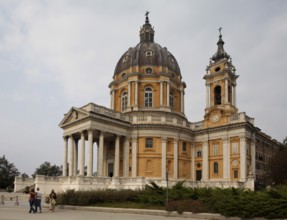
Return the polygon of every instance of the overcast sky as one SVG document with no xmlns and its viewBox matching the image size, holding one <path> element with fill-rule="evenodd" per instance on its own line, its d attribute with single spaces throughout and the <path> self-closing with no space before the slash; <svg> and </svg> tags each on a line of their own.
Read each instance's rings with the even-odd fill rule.
<svg viewBox="0 0 287 220">
<path fill-rule="evenodd" d="M 63 160 L 63 147 L 62 130 L 57 126 L 72 106 L 80 107 L 90 102 L 109 107 L 110 99 L 108 86 L 112 79 L 116 63 L 125 51 L 139 43 L 139 31 L 145 20 L 145 12 L 150 11 L 149 19 L 155 30 L 155 41 L 170 51 L 178 61 L 183 79 L 186 83 L 185 100 L 186 115 L 191 123 L 203 120 L 205 104 L 205 82 L 203 78 L 210 57 L 217 51 L 218 28 L 222 27 L 225 51 L 230 55 L 239 75 L 237 82 L 237 105 L 240 112 L 245 112 L 249 116 L 255 118 L 255 126 L 281 142 L 287 135 L 287 84 L 287 1 L 273 0 L 210 1 L 172 0 L 123 0 L 119 1 L 99 0 L 65 0 L 49 1 L 40 0 L 30 1 L 0 0 L 0 156 L 4 155 L 22 173 L 32 174 L 43 162 L 47 161 L 60 166 Z"/>
</svg>

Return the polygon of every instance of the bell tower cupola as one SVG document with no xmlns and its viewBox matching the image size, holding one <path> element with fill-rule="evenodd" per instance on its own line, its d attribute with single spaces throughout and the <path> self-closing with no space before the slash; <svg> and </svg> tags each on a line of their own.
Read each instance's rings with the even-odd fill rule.
<svg viewBox="0 0 287 220">
<path fill-rule="evenodd" d="M 206 69 L 206 73 L 204 76 L 206 83 L 206 98 L 205 119 L 206 125 L 211 126 L 218 126 L 220 122 L 220 124 L 224 124 L 228 122 L 232 114 L 236 114 L 238 111 L 236 104 L 236 80 L 240 76 L 236 75 L 236 70 L 233 64 L 230 55 L 228 55 L 224 49 L 224 42 L 222 38 L 221 28 L 219 28 L 219 38 L 217 44 L 217 50 L 215 54 L 210 58 L 210 62 Z"/>
</svg>

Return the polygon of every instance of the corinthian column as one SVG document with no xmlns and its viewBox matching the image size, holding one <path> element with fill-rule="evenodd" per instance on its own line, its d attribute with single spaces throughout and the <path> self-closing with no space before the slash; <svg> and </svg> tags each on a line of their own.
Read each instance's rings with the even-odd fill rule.
<svg viewBox="0 0 287 220">
<path fill-rule="evenodd" d="M 120 158 L 120 137 L 118 134 L 116 137 L 115 152 L 115 161 L 114 172 L 114 176 L 117 177 L 119 176 L 119 172 Z"/>
<path fill-rule="evenodd" d="M 69 176 L 73 176 L 73 170 L 74 164 L 73 166 L 74 160 L 74 148 L 73 150 L 74 140 L 72 134 L 69 138 L 70 142 L 70 148 L 69 163 Z"/>
<path fill-rule="evenodd" d="M 170 86 L 168 81 L 167 84 L 167 93 L 166 91 L 167 95 L 166 93 L 167 98 L 166 96 L 167 100 L 167 107 L 170 107 L 170 101 L 169 103 L 170 93 Z"/>
<path fill-rule="evenodd" d="M 133 137 L 132 140 L 132 177 L 136 177 L 137 175 L 137 137 Z"/>
<path fill-rule="evenodd" d="M 225 78 L 225 103 L 228 103 L 228 80 L 229 79 Z"/>
<path fill-rule="evenodd" d="M 73 145 L 74 153 L 73 157 L 74 156 L 73 176 L 76 176 L 77 175 L 78 165 L 78 139 L 75 139 Z"/>
<path fill-rule="evenodd" d="M 90 130 L 88 132 L 88 140 L 89 144 L 88 149 L 88 157 L 87 172 L 87 176 L 92 176 L 93 174 L 93 132 L 94 131 Z"/>
<path fill-rule="evenodd" d="M 83 176 L 84 176 L 84 172 L 85 160 L 85 136 L 84 132 L 81 132 L 81 151 L 80 166 L 80 175 Z"/>
<path fill-rule="evenodd" d="M 68 137 L 63 137 L 64 141 L 64 147 L 63 162 L 63 176 L 67 176 L 67 167 L 68 151 Z"/>
<path fill-rule="evenodd" d="M 129 138 L 127 137 L 125 137 L 124 148 L 123 163 L 123 171 L 124 177 L 128 177 L 129 175 Z"/>
<path fill-rule="evenodd" d="M 104 159 L 103 161 L 104 151 L 104 134 L 101 130 L 100 132 L 99 141 L 99 153 L 98 157 L 99 159 L 98 166 L 98 170 L 97 172 L 98 176 L 101 176 L 99 177 L 103 176 L 103 163 Z"/>
<path fill-rule="evenodd" d="M 160 81 L 160 107 L 162 107 L 163 103 L 163 81 Z"/>
</svg>

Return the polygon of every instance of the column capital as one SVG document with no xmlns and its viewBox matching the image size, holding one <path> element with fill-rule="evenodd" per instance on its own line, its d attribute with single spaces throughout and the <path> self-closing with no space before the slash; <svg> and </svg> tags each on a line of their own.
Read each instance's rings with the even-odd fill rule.
<svg viewBox="0 0 287 220">
<path fill-rule="evenodd" d="M 225 144 L 227 141 L 227 143 L 231 140 L 228 138 L 222 138 L 222 140 Z"/>
<path fill-rule="evenodd" d="M 203 146 L 208 145 L 208 141 L 206 140 L 205 140 L 201 143 L 203 143 Z"/>
<path fill-rule="evenodd" d="M 242 135 L 241 137 L 240 135 L 240 141 L 246 141 L 247 137 L 246 139 L 246 136 Z"/>
<path fill-rule="evenodd" d="M 120 138 L 122 136 L 118 134 L 114 134 L 114 135 L 116 138 Z"/>
<path fill-rule="evenodd" d="M 133 142 L 137 142 L 138 137 L 137 136 L 133 136 L 131 137 L 132 141 Z"/>
<path fill-rule="evenodd" d="M 69 136 L 62 136 L 63 140 L 66 141 L 69 139 Z"/>
<path fill-rule="evenodd" d="M 167 137 L 162 137 L 162 139 L 161 139 L 163 143 L 166 143 L 167 141 Z"/>
<path fill-rule="evenodd" d="M 126 142 L 130 142 L 130 137 L 129 136 L 125 136 L 124 141 Z"/>
</svg>

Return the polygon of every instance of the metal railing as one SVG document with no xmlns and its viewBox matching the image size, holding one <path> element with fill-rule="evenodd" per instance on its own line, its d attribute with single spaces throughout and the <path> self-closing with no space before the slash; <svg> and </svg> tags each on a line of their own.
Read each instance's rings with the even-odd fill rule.
<svg viewBox="0 0 287 220">
<path fill-rule="evenodd" d="M 1 195 L 1 205 L 4 205 L 6 203 L 4 202 L 6 198 L 6 201 L 13 201 L 14 198 L 15 200 L 14 206 L 15 205 L 17 205 L 18 207 L 19 203 L 19 197 L 17 196 L 6 196 L 6 197 L 3 195 Z"/>
</svg>

